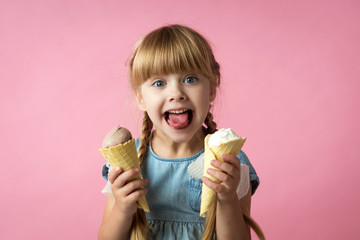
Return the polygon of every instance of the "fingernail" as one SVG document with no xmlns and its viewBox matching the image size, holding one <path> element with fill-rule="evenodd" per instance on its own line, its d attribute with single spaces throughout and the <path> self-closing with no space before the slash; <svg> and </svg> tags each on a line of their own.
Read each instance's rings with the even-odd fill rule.
<svg viewBox="0 0 360 240">
<path fill-rule="evenodd" d="M 211 169 L 207 169 L 207 173 L 211 173 L 213 171 Z"/>
<path fill-rule="evenodd" d="M 211 163 L 213 165 L 217 162 L 214 160 L 212 160 Z"/>
<path fill-rule="evenodd" d="M 139 169 L 137 168 L 135 168 L 135 172 L 138 173 L 139 171 Z"/>
<path fill-rule="evenodd" d="M 115 171 L 116 169 L 116 171 L 120 171 L 121 168 L 120 167 L 116 167 Z"/>
</svg>

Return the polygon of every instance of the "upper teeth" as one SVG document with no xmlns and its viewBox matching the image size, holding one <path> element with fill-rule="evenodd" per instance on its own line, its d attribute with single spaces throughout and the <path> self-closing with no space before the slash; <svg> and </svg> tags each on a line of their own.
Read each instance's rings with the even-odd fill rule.
<svg viewBox="0 0 360 240">
<path fill-rule="evenodd" d="M 188 109 L 183 109 L 185 110 L 174 110 L 168 111 L 169 113 L 178 114 L 188 111 Z"/>
</svg>

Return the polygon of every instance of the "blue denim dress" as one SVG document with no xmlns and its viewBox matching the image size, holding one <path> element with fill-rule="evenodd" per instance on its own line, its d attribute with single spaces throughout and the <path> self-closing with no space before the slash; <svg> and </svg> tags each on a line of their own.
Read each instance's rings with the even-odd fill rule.
<svg viewBox="0 0 360 240">
<path fill-rule="evenodd" d="M 173 239 L 188 240 L 192 240 L 201 239 L 204 229 L 204 222 L 205 218 L 199 217 L 200 209 L 202 181 L 196 178 L 192 178 L 187 171 L 188 166 L 196 160 L 205 151 L 203 150 L 192 156 L 183 158 L 169 159 L 158 157 L 152 150 L 149 146 L 148 155 L 141 170 L 143 178 L 148 179 L 149 183 L 146 187 L 148 190 L 146 196 L 147 201 L 150 209 L 150 213 L 145 213 L 149 223 L 152 227 L 149 231 L 149 239 L 158 240 L 169 240 Z M 259 184 L 259 179 L 253 167 L 244 153 L 240 151 L 239 158 L 241 163 L 249 165 L 250 173 L 250 178 L 253 194 Z M 105 164 L 103 168 L 103 176 L 106 180 L 109 165 Z M 136 144 L 138 149 L 140 139 L 136 139 Z"/>
</svg>

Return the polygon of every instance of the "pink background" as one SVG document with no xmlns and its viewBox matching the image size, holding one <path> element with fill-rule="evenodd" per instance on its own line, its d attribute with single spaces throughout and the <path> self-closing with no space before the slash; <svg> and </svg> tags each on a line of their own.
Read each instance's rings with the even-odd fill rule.
<svg viewBox="0 0 360 240">
<path fill-rule="evenodd" d="M 138 137 L 140 127 L 139 114 L 127 83 L 127 70 L 125 63 L 135 42 L 148 31 L 168 23 L 186 24 L 198 30 L 210 40 L 222 69 L 222 83 L 215 110 L 216 120 L 220 127 L 233 127 L 238 134 L 249 137 L 244 148 L 261 178 L 261 186 L 252 199 L 252 214 L 261 226 L 269 239 L 349 239 L 359 235 L 360 201 L 359 184 L 359 93 L 359 81 L 360 3 L 354 0 L 322 1 L 178 1 L 36 1 L 14 0 L 0 3 L 0 108 L 1 148 L 0 239 L 95 239 L 102 215 L 105 198 L 100 192 L 105 183 L 101 176 L 101 167 L 104 161 L 98 151 L 105 133 L 117 123 L 126 126 Z"/>
</svg>

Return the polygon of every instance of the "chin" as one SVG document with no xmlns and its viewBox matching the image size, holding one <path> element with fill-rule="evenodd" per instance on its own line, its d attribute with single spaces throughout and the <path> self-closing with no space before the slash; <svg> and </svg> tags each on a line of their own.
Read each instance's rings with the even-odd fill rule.
<svg viewBox="0 0 360 240">
<path fill-rule="evenodd" d="M 168 135 L 171 140 L 176 143 L 184 143 L 189 142 L 194 138 L 201 128 L 201 126 L 199 129 L 195 129 L 187 128 L 180 130 L 181 131 L 176 130 Z"/>
</svg>

